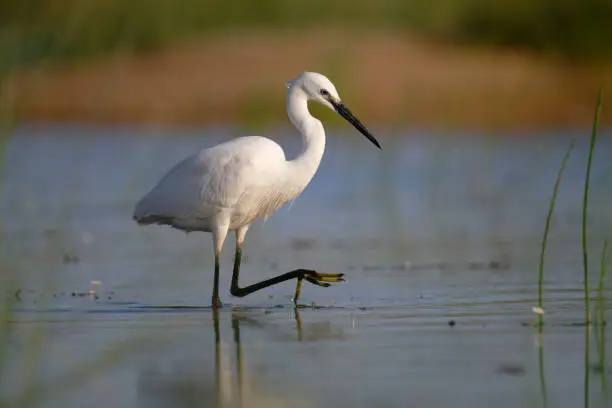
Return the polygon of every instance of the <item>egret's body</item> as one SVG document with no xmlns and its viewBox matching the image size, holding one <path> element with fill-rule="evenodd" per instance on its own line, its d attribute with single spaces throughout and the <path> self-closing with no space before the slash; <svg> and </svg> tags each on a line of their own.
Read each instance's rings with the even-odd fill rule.
<svg viewBox="0 0 612 408">
<path fill-rule="evenodd" d="M 342 103 L 332 83 L 321 74 L 305 72 L 288 84 L 287 111 L 291 121 L 301 134 L 303 143 L 302 149 L 295 159 L 287 160 L 282 148 L 272 140 L 257 136 L 241 137 L 198 152 L 175 165 L 148 194 L 137 203 L 133 218 L 140 224 L 165 224 L 187 232 L 200 231 L 212 233 L 215 253 L 215 280 L 213 294 L 213 307 L 220 306 L 218 291 L 219 259 L 228 231 L 236 231 L 236 255 L 231 291 L 234 296 L 243 296 L 267 286 L 293 278 L 298 278 L 297 299 L 302 278 L 325 287 L 328 282 L 341 281 L 342 275 L 322 274 L 309 270 L 300 269 L 245 288 L 238 288 L 238 276 L 240 265 L 241 247 L 250 224 L 260 218 L 266 219 L 285 203 L 296 198 L 307 186 L 318 169 L 325 147 L 325 133 L 321 122 L 309 114 L 307 100 L 315 100 L 335 110 L 350 121 L 375 144 L 380 147 L 376 141 Z"/>
<path fill-rule="evenodd" d="M 268 139 L 256 136 L 240 138 L 203 150 L 179 163 L 167 173 L 153 190 L 139 202 L 136 212 L 142 218 L 148 217 L 154 222 L 158 217 L 171 218 L 165 220 L 174 227 L 188 231 L 216 232 L 214 227 L 222 222 L 229 232 L 248 225 L 258 218 L 267 218 L 283 204 L 299 195 L 313 176 L 314 172 L 299 174 L 300 178 L 291 178 L 295 163 L 286 160 L 283 151 L 279 145 Z"/>
</svg>

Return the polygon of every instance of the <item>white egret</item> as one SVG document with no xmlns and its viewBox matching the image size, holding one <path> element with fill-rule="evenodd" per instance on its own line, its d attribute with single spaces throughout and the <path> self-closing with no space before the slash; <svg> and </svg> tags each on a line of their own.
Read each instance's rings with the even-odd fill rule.
<svg viewBox="0 0 612 408">
<path fill-rule="evenodd" d="M 260 218 L 266 219 L 285 203 L 296 198 L 310 182 L 317 170 L 323 155 L 325 146 L 325 132 L 321 122 L 310 114 L 307 104 L 309 100 L 318 102 L 337 112 L 380 149 L 380 144 L 342 102 L 334 86 L 329 79 L 319 73 L 305 72 L 288 82 L 287 110 L 290 121 L 302 135 L 302 150 L 293 160 L 287 160 L 283 150 L 278 144 L 267 138 L 256 136 L 241 137 L 200 151 L 178 163 L 165 174 L 155 187 L 136 204 L 133 219 L 140 225 L 158 224 L 167 225 L 186 232 L 199 231 L 212 233 L 215 261 L 212 308 L 221 308 L 218 288 L 219 282 L 220 257 L 225 239 L 229 231 L 235 232 L 236 244 L 235 258 L 230 292 L 233 296 L 242 297 L 269 286 L 292 279 L 297 279 L 296 293 L 293 300 L 297 306 L 303 280 L 326 288 L 330 282 L 342 282 L 344 274 L 328 274 L 306 269 L 297 269 L 270 279 L 242 288 L 238 284 L 243 241 L 251 223 Z"/>
</svg>

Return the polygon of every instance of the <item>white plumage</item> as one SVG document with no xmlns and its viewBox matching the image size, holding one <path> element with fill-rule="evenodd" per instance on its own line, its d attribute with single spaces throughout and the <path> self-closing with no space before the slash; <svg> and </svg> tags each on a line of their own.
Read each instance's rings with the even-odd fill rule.
<svg viewBox="0 0 612 408">
<path fill-rule="evenodd" d="M 324 76 L 317 73 L 306 72 L 288 83 L 287 110 L 289 118 L 302 136 L 302 150 L 294 160 L 286 160 L 283 149 L 272 140 L 258 136 L 241 137 L 201 151 L 181 161 L 166 173 L 156 186 L 137 203 L 133 217 L 139 224 L 165 224 L 184 231 L 212 232 L 217 263 L 228 231 L 235 231 L 237 242 L 237 260 L 239 268 L 240 248 L 249 225 L 256 219 L 268 217 L 284 204 L 298 196 L 306 187 L 318 169 L 325 147 L 325 133 L 321 122 L 309 114 L 307 100 L 314 100 L 336 111 L 348 120 L 378 147 L 378 143 L 367 130 L 351 113 L 341 101 L 333 84 Z M 221 303 L 216 299 L 213 293 L 213 306 Z M 218 269 L 215 278 L 218 285 Z"/>
<path fill-rule="evenodd" d="M 170 170 L 160 181 L 136 206 L 135 215 L 137 219 L 149 219 L 154 222 L 157 217 L 177 228 L 189 231 L 200 231 L 213 232 L 212 220 L 214 216 L 227 218 L 229 232 L 251 222 L 257 217 L 268 216 L 284 202 L 283 198 L 292 199 L 281 187 L 286 181 L 288 163 L 280 146 L 266 138 L 252 136 L 237 139 L 202 151 L 185 159 Z"/>
</svg>

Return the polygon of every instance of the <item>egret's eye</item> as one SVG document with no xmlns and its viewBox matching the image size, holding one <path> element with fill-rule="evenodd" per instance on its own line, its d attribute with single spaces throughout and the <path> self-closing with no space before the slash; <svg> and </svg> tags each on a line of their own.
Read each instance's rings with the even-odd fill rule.
<svg viewBox="0 0 612 408">
<path fill-rule="evenodd" d="M 320 92 L 321 95 L 325 97 L 329 97 L 330 95 L 330 93 L 325 89 L 321 89 Z"/>
</svg>

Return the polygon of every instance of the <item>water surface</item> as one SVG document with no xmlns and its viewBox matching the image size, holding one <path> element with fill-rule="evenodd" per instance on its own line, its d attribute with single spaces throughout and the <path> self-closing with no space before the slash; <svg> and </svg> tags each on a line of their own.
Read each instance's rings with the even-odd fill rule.
<svg viewBox="0 0 612 408">
<path fill-rule="evenodd" d="M 295 283 L 288 282 L 241 299 L 229 297 L 229 289 L 234 243 L 230 235 L 222 259 L 221 295 L 226 307 L 217 316 L 208 308 L 212 287 L 213 248 L 209 234 L 188 234 L 163 227 L 139 227 L 130 219 L 133 205 L 173 163 L 194 151 L 244 132 L 230 128 L 181 130 L 71 126 L 48 128 L 29 126 L 18 129 L 7 144 L 1 206 L 3 223 L 2 288 L 10 309 L 0 387 L 0 402 L 17 401 L 43 407 L 180 407 L 203 406 L 286 407 L 449 407 L 584 407 L 586 382 L 590 407 L 606 407 L 612 361 L 602 354 L 611 343 L 604 327 L 585 328 L 580 222 L 588 133 L 482 135 L 440 134 L 378 130 L 382 153 L 347 129 L 332 131 L 320 170 L 300 198 L 248 232 L 241 278 L 243 285 L 300 267 L 346 273 L 348 282 L 325 289 L 305 284 L 299 312 L 289 306 Z M 589 240 L 593 287 L 597 284 L 601 247 L 612 226 L 612 137 L 603 132 L 595 159 L 590 200 Z M 545 311 L 547 322 L 541 334 L 534 328 L 539 247 L 550 196 L 560 162 L 571 137 L 578 140 L 560 191 L 547 256 Z M 297 151 L 295 140 L 285 128 L 268 133 L 286 147 L 289 157 Z"/>
</svg>

